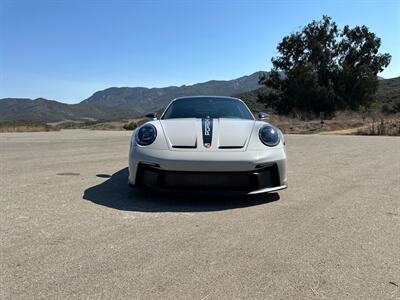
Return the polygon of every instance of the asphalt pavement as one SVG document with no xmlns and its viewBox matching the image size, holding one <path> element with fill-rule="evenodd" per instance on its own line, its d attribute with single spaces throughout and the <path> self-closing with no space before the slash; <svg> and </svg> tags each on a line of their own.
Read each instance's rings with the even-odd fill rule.
<svg viewBox="0 0 400 300">
<path fill-rule="evenodd" d="M 295 299 L 400 299 L 400 137 L 384 137 L 300 135 L 287 135 L 289 189 L 276 193 L 252 197 L 188 196 L 171 196 L 130 189 L 127 185 L 127 160 L 130 132 L 66 130 L 58 132 L 34 133 L 1 133 L 0 139 L 0 299 Z"/>
</svg>

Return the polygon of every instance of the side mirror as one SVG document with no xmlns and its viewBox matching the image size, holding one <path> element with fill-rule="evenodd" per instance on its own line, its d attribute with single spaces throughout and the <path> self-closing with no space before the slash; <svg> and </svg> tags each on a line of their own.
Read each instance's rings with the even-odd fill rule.
<svg viewBox="0 0 400 300">
<path fill-rule="evenodd" d="M 270 119 L 270 115 L 267 113 L 263 112 L 259 112 L 258 114 L 258 118 L 261 120 L 266 120 Z"/>
<path fill-rule="evenodd" d="M 145 117 L 150 118 L 157 119 L 157 113 L 155 112 L 153 113 L 149 113 L 145 115 Z"/>
</svg>

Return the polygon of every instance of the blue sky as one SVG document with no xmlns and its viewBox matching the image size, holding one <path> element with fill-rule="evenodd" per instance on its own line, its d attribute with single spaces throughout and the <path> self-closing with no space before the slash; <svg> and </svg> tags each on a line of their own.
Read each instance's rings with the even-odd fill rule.
<svg viewBox="0 0 400 300">
<path fill-rule="evenodd" d="M 79 102 L 98 90 L 113 86 L 134 86 L 157 87 L 197 83 L 213 79 L 231 79 L 261 70 L 267 70 L 271 67 L 270 58 L 276 54 L 276 45 L 286 35 L 301 28 L 312 20 L 321 18 L 324 13 L 330 16 L 342 27 L 347 24 L 352 26 L 365 24 L 382 39 L 381 52 L 389 52 L 393 56 L 391 64 L 381 75 L 386 78 L 400 76 L 400 1 L 392 0 L 368 1 L 294 1 L 118 1 L 44 1 L 0 0 L 0 98 L 7 97 L 46 98 L 71 103 Z"/>
</svg>

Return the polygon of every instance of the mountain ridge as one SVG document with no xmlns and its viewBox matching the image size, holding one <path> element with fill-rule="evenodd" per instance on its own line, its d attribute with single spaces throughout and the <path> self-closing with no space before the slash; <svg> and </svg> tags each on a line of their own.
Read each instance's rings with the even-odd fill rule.
<svg viewBox="0 0 400 300">
<path fill-rule="evenodd" d="M 110 120 L 135 117 L 141 114 L 132 109 L 125 109 L 105 107 L 100 105 L 80 103 L 76 104 L 68 104 L 42 98 L 38 98 L 33 100 L 26 98 L 5 98 L 0 100 L 0 121 L 28 120 L 50 122 L 54 122 L 68 120 Z"/>
<path fill-rule="evenodd" d="M 258 78 L 262 71 L 258 72 L 230 80 L 212 80 L 191 85 L 171 86 L 160 88 L 132 87 L 112 87 L 95 92 L 91 96 L 77 104 L 68 104 L 43 98 L 32 99 L 26 98 L 6 98 L 0 99 L 0 121 L 29 120 L 47 122 L 56 122 L 69 120 L 78 121 L 94 120 L 109 121 L 121 119 L 131 119 L 140 117 L 149 112 L 161 111 L 172 99 L 181 96 L 206 95 L 215 95 L 236 96 L 245 101 L 250 108 L 255 111 L 264 109 L 263 104 L 257 102 L 258 93 L 267 89 L 258 85 Z M 379 88 L 376 95 L 379 101 L 392 101 L 400 104 L 400 77 L 395 78 L 379 80 Z"/>
<path fill-rule="evenodd" d="M 134 106 L 136 110 L 142 113 L 158 110 L 166 105 L 173 99 L 180 96 L 207 95 L 214 95 L 230 96 L 245 92 L 259 88 L 258 80 L 262 70 L 249 75 L 230 80 L 212 80 L 191 85 L 171 86 L 160 88 L 128 87 L 113 87 L 98 91 L 80 103 L 93 103 L 115 107 L 123 107 Z"/>
<path fill-rule="evenodd" d="M 54 122 L 68 120 L 111 120 L 136 118 L 142 116 L 146 113 L 160 110 L 168 104 L 172 99 L 180 96 L 203 95 L 211 95 L 209 94 L 231 96 L 259 88 L 258 79 L 262 71 L 258 71 L 250 75 L 243 76 L 232 80 L 212 80 L 191 85 L 171 86 L 160 88 L 132 87 L 111 87 L 103 90 L 97 91 L 90 97 L 76 104 L 68 104 L 56 101 L 39 98 L 33 100 L 26 98 L 6 98 L 0 99 L 0 121 L 31 120 L 49 122 Z"/>
</svg>

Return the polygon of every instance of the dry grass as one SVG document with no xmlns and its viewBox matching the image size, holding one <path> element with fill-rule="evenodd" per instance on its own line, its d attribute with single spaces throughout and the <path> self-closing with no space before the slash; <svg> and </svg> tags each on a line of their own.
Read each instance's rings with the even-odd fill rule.
<svg viewBox="0 0 400 300">
<path fill-rule="evenodd" d="M 342 131 L 351 129 L 350 130 L 347 134 L 351 133 L 351 130 L 359 128 L 365 125 L 369 120 L 368 118 L 358 113 L 353 112 L 343 111 L 344 112 L 339 112 L 332 118 L 328 120 L 315 119 L 309 120 L 304 120 L 300 118 L 276 115 L 272 115 L 272 116 L 269 122 L 274 125 L 281 129 L 283 133 L 298 134 L 311 134 L 333 132 L 340 135 Z"/>
<path fill-rule="evenodd" d="M 140 118 L 136 119 L 129 120 L 107 121 L 78 121 L 80 122 L 75 121 L 61 122 L 56 126 L 60 129 L 78 129 L 101 130 L 121 131 L 126 130 L 133 130 L 145 122 L 149 120 L 148 118 Z"/>
<path fill-rule="evenodd" d="M 54 131 L 58 130 L 56 127 L 49 125 L 45 123 L 34 121 L 28 121 L 21 120 L 17 121 L 6 121 L 0 122 L 0 132 L 43 132 Z"/>
<path fill-rule="evenodd" d="M 131 120 L 122 127 L 126 130 L 133 130 L 137 128 L 139 126 L 150 120 L 147 118 L 141 118 L 139 119 L 135 119 Z"/>
<path fill-rule="evenodd" d="M 356 134 L 361 135 L 367 135 L 388 136 L 400 136 L 400 118 L 396 118 L 390 119 L 381 118 L 380 120 L 375 120 L 366 126 L 362 128 L 359 129 L 356 133 Z"/>
<path fill-rule="evenodd" d="M 353 134 L 362 135 L 383 135 L 400 136 L 400 114 L 394 115 L 386 115 L 382 114 L 368 115 L 355 112 L 342 111 L 337 113 L 332 119 L 320 121 L 320 119 L 304 120 L 298 117 L 281 116 L 273 113 L 269 122 L 281 129 L 284 133 L 297 134 L 324 134 L 347 135 Z M 104 122 L 106 121 L 75 121 L 61 122 L 54 126 L 40 122 L 25 121 L 0 122 L 0 132 L 23 132 L 46 131 L 65 129 L 113 130 L 133 130 L 150 119 L 146 118 L 138 118 L 138 119 L 114 121 Z"/>
<path fill-rule="evenodd" d="M 58 124 L 57 127 L 60 129 L 79 129 L 98 130 L 102 130 L 119 131 L 124 130 L 123 126 L 128 121 L 123 120 L 119 120 L 121 121 L 78 121 L 80 122 L 75 121 L 63 122 Z"/>
<path fill-rule="evenodd" d="M 305 120 L 299 117 L 282 116 L 273 113 L 269 122 L 281 129 L 284 133 L 297 134 L 316 134 L 320 133 L 325 134 L 358 134 L 358 130 L 365 127 L 373 122 L 373 118 L 364 114 L 348 111 L 342 111 L 337 113 L 334 117 L 328 120 L 324 120 L 322 123 L 320 119 Z M 115 121 L 105 122 L 96 122 L 66 123 L 62 124 L 60 128 L 74 129 L 75 128 L 97 130 L 133 130 L 142 124 L 150 120 L 147 118 L 138 118 L 138 119 Z"/>
<path fill-rule="evenodd" d="M 284 133 L 299 134 L 317 134 L 354 135 L 373 135 L 400 136 L 400 115 L 386 115 L 382 113 L 369 113 L 371 114 L 346 111 L 337 112 L 333 118 L 322 121 L 317 119 L 309 120 L 303 120 L 299 118 L 294 118 L 285 116 L 273 115 L 270 122 L 280 128 Z"/>
</svg>

